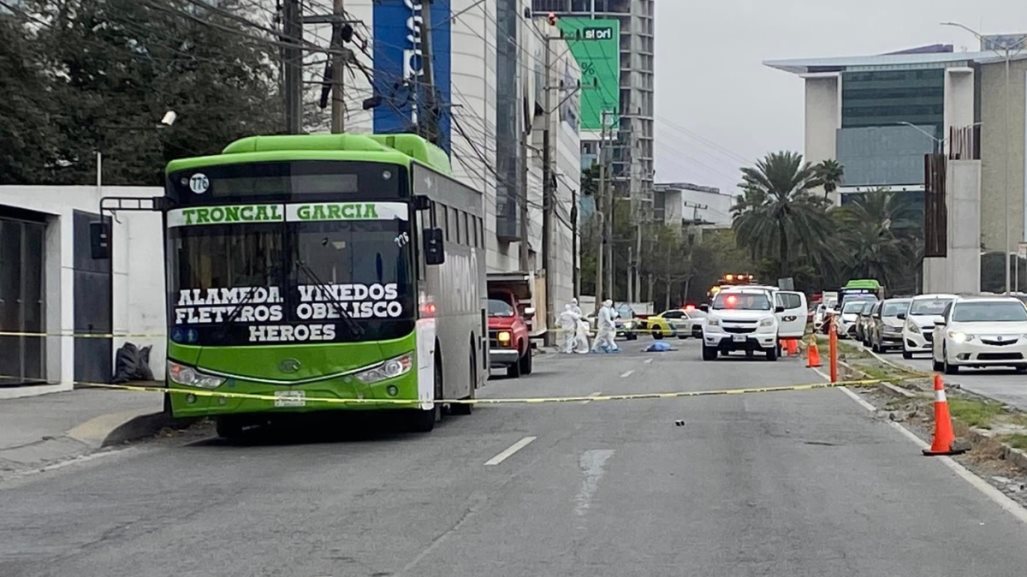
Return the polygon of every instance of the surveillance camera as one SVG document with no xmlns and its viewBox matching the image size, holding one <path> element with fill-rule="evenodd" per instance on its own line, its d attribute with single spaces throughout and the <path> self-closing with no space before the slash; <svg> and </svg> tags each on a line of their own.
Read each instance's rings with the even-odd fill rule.
<svg viewBox="0 0 1027 577">
<path fill-rule="evenodd" d="M 169 109 L 165 114 L 161 120 L 161 124 L 169 127 L 173 125 L 177 119 L 177 113 Z"/>
</svg>

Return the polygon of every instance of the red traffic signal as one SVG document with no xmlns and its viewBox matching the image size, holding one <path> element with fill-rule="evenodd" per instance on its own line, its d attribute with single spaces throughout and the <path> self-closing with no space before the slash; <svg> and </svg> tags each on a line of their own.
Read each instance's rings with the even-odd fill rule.
<svg viewBox="0 0 1027 577">
<path fill-rule="evenodd" d="M 554 12 L 549 12 L 547 17 L 549 25 L 554 26 L 556 25 L 557 21 L 557 17 Z"/>
</svg>

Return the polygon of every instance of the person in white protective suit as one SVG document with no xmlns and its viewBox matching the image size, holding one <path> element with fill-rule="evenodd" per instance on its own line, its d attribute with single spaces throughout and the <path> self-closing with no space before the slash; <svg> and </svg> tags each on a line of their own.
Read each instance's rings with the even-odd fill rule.
<svg viewBox="0 0 1027 577">
<path fill-rule="evenodd" d="M 587 354 L 590 350 L 588 341 L 589 337 L 590 327 L 588 322 L 582 318 L 577 322 L 577 328 L 575 346 L 575 352 L 581 354 Z"/>
<path fill-rule="evenodd" d="M 616 333 L 614 320 L 616 317 L 612 301 L 608 299 L 603 302 L 603 306 L 600 308 L 597 319 L 597 335 L 592 348 L 592 352 L 617 352 L 619 349 L 615 342 L 615 335 Z"/>
<path fill-rule="evenodd" d="M 582 310 L 580 307 L 577 298 L 571 298 L 571 306 L 574 312 L 580 317 L 584 316 Z"/>
<path fill-rule="evenodd" d="M 580 315 L 574 311 L 574 306 L 568 303 L 559 317 L 560 328 L 563 335 L 563 345 L 560 352 L 567 354 L 571 354 L 575 351 L 577 340 L 578 324 L 580 319 Z"/>
</svg>

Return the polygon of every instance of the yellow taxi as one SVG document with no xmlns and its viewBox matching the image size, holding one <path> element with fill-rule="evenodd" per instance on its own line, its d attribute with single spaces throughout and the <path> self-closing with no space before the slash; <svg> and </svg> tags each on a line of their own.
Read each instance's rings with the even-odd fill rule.
<svg viewBox="0 0 1027 577">
<path fill-rule="evenodd" d="M 655 338 L 661 338 L 675 336 L 682 339 L 693 336 L 697 327 L 701 335 L 701 317 L 705 315 L 696 309 L 692 308 L 672 309 L 647 318 L 647 327 L 651 335 Z"/>
</svg>

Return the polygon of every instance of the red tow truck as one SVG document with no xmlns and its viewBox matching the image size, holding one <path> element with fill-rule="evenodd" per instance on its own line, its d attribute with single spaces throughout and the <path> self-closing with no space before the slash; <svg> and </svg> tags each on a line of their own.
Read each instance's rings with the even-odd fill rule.
<svg viewBox="0 0 1027 577">
<path fill-rule="evenodd" d="M 536 293 L 534 275 L 519 273 L 489 273 L 488 278 L 488 323 L 490 354 L 490 363 L 492 367 L 506 367 L 508 377 L 516 378 L 532 373 L 532 352 L 531 339 L 537 336 L 536 313 L 533 298 Z"/>
</svg>

